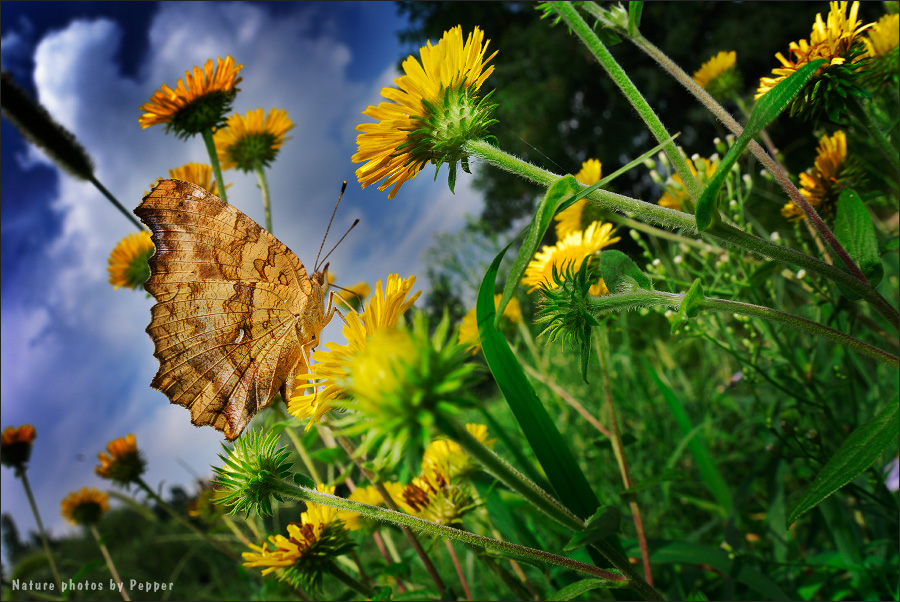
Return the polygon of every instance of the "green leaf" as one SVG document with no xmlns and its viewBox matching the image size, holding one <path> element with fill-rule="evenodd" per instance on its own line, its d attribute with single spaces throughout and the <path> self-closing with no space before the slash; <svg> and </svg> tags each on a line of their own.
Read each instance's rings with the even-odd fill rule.
<svg viewBox="0 0 900 602">
<path fill-rule="evenodd" d="M 501 261 L 510 246 L 506 246 L 496 257 L 487 271 L 479 289 L 476 306 L 478 328 L 487 364 L 531 447 L 561 502 L 577 515 L 586 518 L 592 515 L 599 505 L 597 498 L 554 422 L 540 401 L 505 339 L 495 326 L 494 286 Z"/>
<path fill-rule="evenodd" d="M 293 477 L 294 484 L 310 489 L 315 490 L 316 488 L 316 482 L 309 476 L 305 474 L 298 472 L 294 472 Z"/>
<path fill-rule="evenodd" d="M 833 493 L 854 479 L 876 460 L 891 445 L 896 442 L 900 433 L 900 415 L 897 395 L 884 409 L 870 421 L 856 428 L 845 441 L 817 476 L 801 498 L 789 512 L 786 522 L 786 528 Z"/>
<path fill-rule="evenodd" d="M 377 601 L 390 601 L 392 598 L 392 590 L 390 587 L 382 586 L 375 586 L 373 589 L 373 595 L 370 600 Z"/>
<path fill-rule="evenodd" d="M 554 182 L 548 189 L 546 194 L 536 209 L 522 245 L 507 278 L 497 315 L 501 315 L 519 283 L 526 269 L 551 222 L 558 207 L 562 202 L 576 194 L 581 190 L 581 186 L 573 176 L 567 175 Z"/>
<path fill-rule="evenodd" d="M 809 63 L 778 84 L 757 102 L 742 133 L 734 143 L 720 163 L 717 169 L 702 192 L 696 208 L 695 214 L 698 230 L 705 231 L 719 221 L 718 204 L 719 193 L 732 167 L 755 136 L 775 119 L 780 113 L 784 111 L 819 68 L 826 62 L 823 58 Z"/>
<path fill-rule="evenodd" d="M 760 594 L 763 599 L 774 600 L 790 600 L 795 598 L 786 594 L 775 582 L 740 558 L 731 557 L 725 551 L 696 544 L 681 542 L 675 542 L 667 544 L 651 553 L 650 559 L 652 564 L 675 563 L 696 566 L 706 564 L 721 575 L 727 575 Z"/>
<path fill-rule="evenodd" d="M 602 251 L 600 258 L 601 275 L 608 289 L 613 293 L 617 292 L 620 285 L 630 281 L 645 290 L 652 290 L 652 284 L 648 276 L 645 275 L 629 257 L 620 251 L 613 249 Z"/>
<path fill-rule="evenodd" d="M 884 269 L 879 254 L 878 242 L 874 226 L 868 211 L 857 193 L 851 189 L 846 189 L 841 192 L 838 200 L 837 215 L 833 233 L 859 267 L 874 288 L 880 283 L 884 275 Z M 841 263 L 835 263 L 844 270 L 846 266 Z"/>
<path fill-rule="evenodd" d="M 623 497 L 653 487 L 667 483 L 684 481 L 684 477 L 677 471 L 667 467 L 661 474 L 640 482 L 634 483 L 632 487 L 621 491 L 619 495 Z"/>
<path fill-rule="evenodd" d="M 624 586 L 620 583 L 612 582 L 604 579 L 594 578 L 590 578 L 577 581 L 549 595 L 547 600 L 554 601 L 566 601 L 571 600 L 583 594 L 592 590 L 604 588 L 616 588 Z"/>
<path fill-rule="evenodd" d="M 619 510 L 612 506 L 603 506 L 592 516 L 586 521 L 584 530 L 575 533 L 562 550 L 568 552 L 589 545 L 614 535 L 619 531 L 621 523 L 621 514 Z"/>
<path fill-rule="evenodd" d="M 730 513 L 732 509 L 732 497 L 731 492 L 712 458 L 710 451 L 701 437 L 697 435 L 690 438 L 688 446 L 701 473 L 704 483 L 716 500 L 724 515 Z M 648 362 L 642 359 L 645 368 L 660 391 L 669 407 L 681 432 L 685 437 L 692 432 L 693 427 L 681 401 L 671 388 L 666 385 Z"/>
<path fill-rule="evenodd" d="M 684 323 L 698 314 L 702 306 L 702 302 L 705 298 L 704 292 L 699 278 L 696 278 L 692 285 L 680 304 L 679 309 L 671 326 L 672 335 Z"/>
</svg>

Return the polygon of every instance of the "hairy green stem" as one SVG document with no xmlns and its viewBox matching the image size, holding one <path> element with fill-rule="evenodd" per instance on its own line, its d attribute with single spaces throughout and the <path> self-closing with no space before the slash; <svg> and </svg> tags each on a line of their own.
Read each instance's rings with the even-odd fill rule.
<svg viewBox="0 0 900 602">
<path fill-rule="evenodd" d="M 422 531 L 438 537 L 445 537 L 459 541 L 479 549 L 485 549 L 518 557 L 523 559 L 556 565 L 594 576 L 609 581 L 608 587 L 623 586 L 631 586 L 624 576 L 616 572 L 606 570 L 562 556 L 531 548 L 489 538 L 454 528 L 427 521 L 414 516 L 362 503 L 280 481 L 277 486 L 278 493 L 293 499 L 332 507 L 361 514 L 375 520 Z"/>
<path fill-rule="evenodd" d="M 106 546 L 103 542 L 95 525 L 90 525 L 90 530 L 98 545 L 113 578 L 119 590 L 120 594 L 125 602 L 130 602 L 130 598 L 118 573 Z"/>
<path fill-rule="evenodd" d="M 228 202 L 224 179 L 221 170 L 213 138 L 213 134 L 211 129 L 206 129 L 200 132 L 207 149 L 210 158 L 210 162 L 216 180 L 218 196 L 227 203 Z"/>
<path fill-rule="evenodd" d="M 255 169 L 259 182 L 259 186 L 261 190 L 263 204 L 265 212 L 266 228 L 271 234 L 272 230 L 272 224 L 270 198 L 267 180 L 262 166 L 257 162 Z"/>
<path fill-rule="evenodd" d="M 450 416 L 440 414 L 435 417 L 435 424 L 444 434 L 459 444 L 464 451 L 477 461 L 491 474 L 550 518 L 573 531 L 581 531 L 585 524 L 555 499 L 527 477 L 511 466 L 491 449 L 472 435 L 465 427 Z"/>
<path fill-rule="evenodd" d="M 671 137 L 659 118 L 619 65 L 593 30 L 584 20 L 570 2 L 548 2 L 591 52 L 639 115 L 658 142 L 662 143 Z M 686 160 L 671 140 L 665 146 L 665 151 L 673 166 L 684 182 L 691 196 L 695 200 L 700 198 L 701 189 Z"/>
<path fill-rule="evenodd" d="M 21 467 L 16 470 L 15 474 L 20 477 L 35 519 L 41 539 L 55 582 L 58 592 L 62 593 L 61 580 L 50 548 L 48 539 L 28 480 L 25 468 Z"/>
<path fill-rule="evenodd" d="M 806 318 L 765 307 L 741 302 L 704 297 L 697 300 L 697 307 L 704 309 L 746 315 L 784 324 L 817 336 L 824 337 L 870 358 L 895 367 L 900 367 L 900 358 L 850 336 Z M 686 295 L 641 289 L 628 291 L 595 298 L 589 302 L 589 310 L 600 313 L 654 306 L 666 306 L 678 308 Z"/>
</svg>

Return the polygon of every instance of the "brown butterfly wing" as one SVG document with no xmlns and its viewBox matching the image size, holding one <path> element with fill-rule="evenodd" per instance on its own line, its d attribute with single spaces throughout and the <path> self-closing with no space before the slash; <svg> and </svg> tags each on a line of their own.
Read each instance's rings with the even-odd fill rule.
<svg viewBox="0 0 900 602">
<path fill-rule="evenodd" d="M 269 404 L 280 386 L 304 368 L 305 347 L 313 346 L 318 341 L 300 340 L 296 323 L 325 314 L 320 286 L 309 279 L 302 263 L 286 246 L 236 208 L 192 183 L 176 180 L 162 180 L 143 200 L 134 213 L 150 227 L 156 251 L 149 261 L 151 274 L 144 287 L 156 300 L 148 329 L 161 367 L 150 385 L 166 394 L 172 402 L 190 408 L 193 425 L 211 424 L 230 440 L 237 438 L 256 412 Z"/>
</svg>

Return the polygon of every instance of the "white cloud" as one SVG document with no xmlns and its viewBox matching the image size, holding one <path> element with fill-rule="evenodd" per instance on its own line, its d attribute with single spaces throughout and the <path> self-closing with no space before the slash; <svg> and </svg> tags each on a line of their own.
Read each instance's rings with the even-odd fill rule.
<svg viewBox="0 0 900 602">
<path fill-rule="evenodd" d="M 404 276 L 423 271 L 421 256 L 436 231 L 461 227 L 464 213 L 479 213 L 481 200 L 469 187 L 470 176 L 461 172 L 455 197 L 446 188 L 446 166 L 435 183 L 431 166 L 404 187 L 393 201 L 373 187 L 361 191 L 354 178 L 355 125 L 368 119 L 360 113 L 395 76 L 393 55 L 374 81 L 353 81 L 346 73 L 355 58 L 353 47 L 337 38 L 342 29 L 321 6 L 300 4 L 275 16 L 266 7 L 247 3 L 162 3 L 150 26 L 146 60 L 133 79 L 122 74 L 116 59 L 120 44 L 130 44 L 117 24 L 108 20 L 78 20 L 42 39 L 35 50 L 35 81 L 40 100 L 59 121 L 74 133 L 95 161 L 97 177 L 127 207 L 134 207 L 155 179 L 187 161 L 206 161 L 205 149 L 198 137 L 185 143 L 164 134 L 161 125 L 143 131 L 138 124 L 139 108 L 163 82 L 173 87 L 185 71 L 211 57 L 230 55 L 245 66 L 234 110 L 285 108 L 297 126 L 268 174 L 273 203 L 274 232 L 311 268 L 342 180 L 351 182 L 332 231 L 339 236 L 356 215 L 364 220 L 329 260 L 341 283 L 374 282 L 396 271 Z M 88 485 L 108 486 L 93 475 L 96 455 L 112 439 L 134 431 L 150 465 L 148 482 L 189 483 L 190 477 L 177 461 L 182 458 L 204 477 L 218 450 L 219 433 L 190 425 L 187 410 L 172 405 L 148 385 L 158 366 L 145 330 L 152 301 L 141 292 L 115 291 L 107 284 L 106 259 L 114 244 L 134 228 L 89 184 L 62 175 L 54 208 L 64 216 L 62 232 L 46 248 L 46 265 L 22 294 L 41 298 L 40 304 L 3 303 L 3 410 L 5 423 L 33 422 L 39 430 L 33 463 L 32 480 L 43 518 L 54 530 L 62 528 L 58 503 L 69 490 Z M 264 219 L 254 176 L 227 172 L 231 202 L 260 223 Z M 4 470 L 4 511 L 13 513 L 23 528 L 32 524 L 24 497 L 8 494 L 9 472 Z M 391 30 L 370 43 L 397 45 Z M 326 332 L 339 337 L 337 323 Z"/>
</svg>

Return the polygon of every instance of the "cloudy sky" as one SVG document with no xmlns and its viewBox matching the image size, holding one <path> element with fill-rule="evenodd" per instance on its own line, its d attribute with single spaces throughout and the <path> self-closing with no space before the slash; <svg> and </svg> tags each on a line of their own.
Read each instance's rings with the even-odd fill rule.
<svg viewBox="0 0 900 602">
<path fill-rule="evenodd" d="M 157 126 L 143 131 L 138 124 L 139 108 L 163 83 L 173 87 L 186 71 L 210 58 L 229 55 L 244 66 L 235 111 L 277 107 L 287 110 L 296 127 L 268 174 L 273 203 L 273 231 L 308 267 L 313 261 L 343 179 L 350 183 L 332 230 L 342 232 L 356 217 L 363 221 L 329 260 L 340 283 L 370 282 L 398 272 L 403 276 L 423 273 L 422 255 L 436 232 L 458 230 L 466 213 L 479 214 L 482 202 L 469 188 L 469 177 L 462 173 L 453 196 L 446 187 L 445 169 L 435 183 L 432 170 L 404 186 L 393 201 L 372 186 L 362 191 L 354 177 L 355 125 L 370 119 L 360 114 L 397 75 L 395 66 L 403 52 L 395 33 L 405 26 L 393 3 L 92 3 L 2 2 L 2 63 L 86 148 L 95 162 L 98 179 L 129 208 L 136 206 L 154 179 L 189 161 L 208 162 L 202 140 L 179 141 Z M 97 455 L 111 439 L 133 432 L 150 465 L 146 480 L 152 485 L 191 484 L 193 474 L 208 476 L 223 437 L 209 427 L 193 428 L 187 411 L 148 386 L 158 367 L 146 329 L 153 301 L 142 291 L 113 290 L 107 281 L 107 257 L 117 242 L 135 228 L 90 185 L 71 179 L 21 139 L 15 127 L 2 120 L 2 391 L 2 427 L 32 423 L 38 431 L 29 473 L 44 523 L 56 534 L 66 530 L 58 505 L 67 492 L 85 486 L 110 487 L 93 473 Z M 254 177 L 226 171 L 230 201 L 261 224 L 263 212 Z M 2 511 L 13 515 L 23 533 L 35 525 L 21 487 L 9 469 L 2 469 Z M 328 328 L 324 340 L 340 338 L 339 328 Z"/>
</svg>

